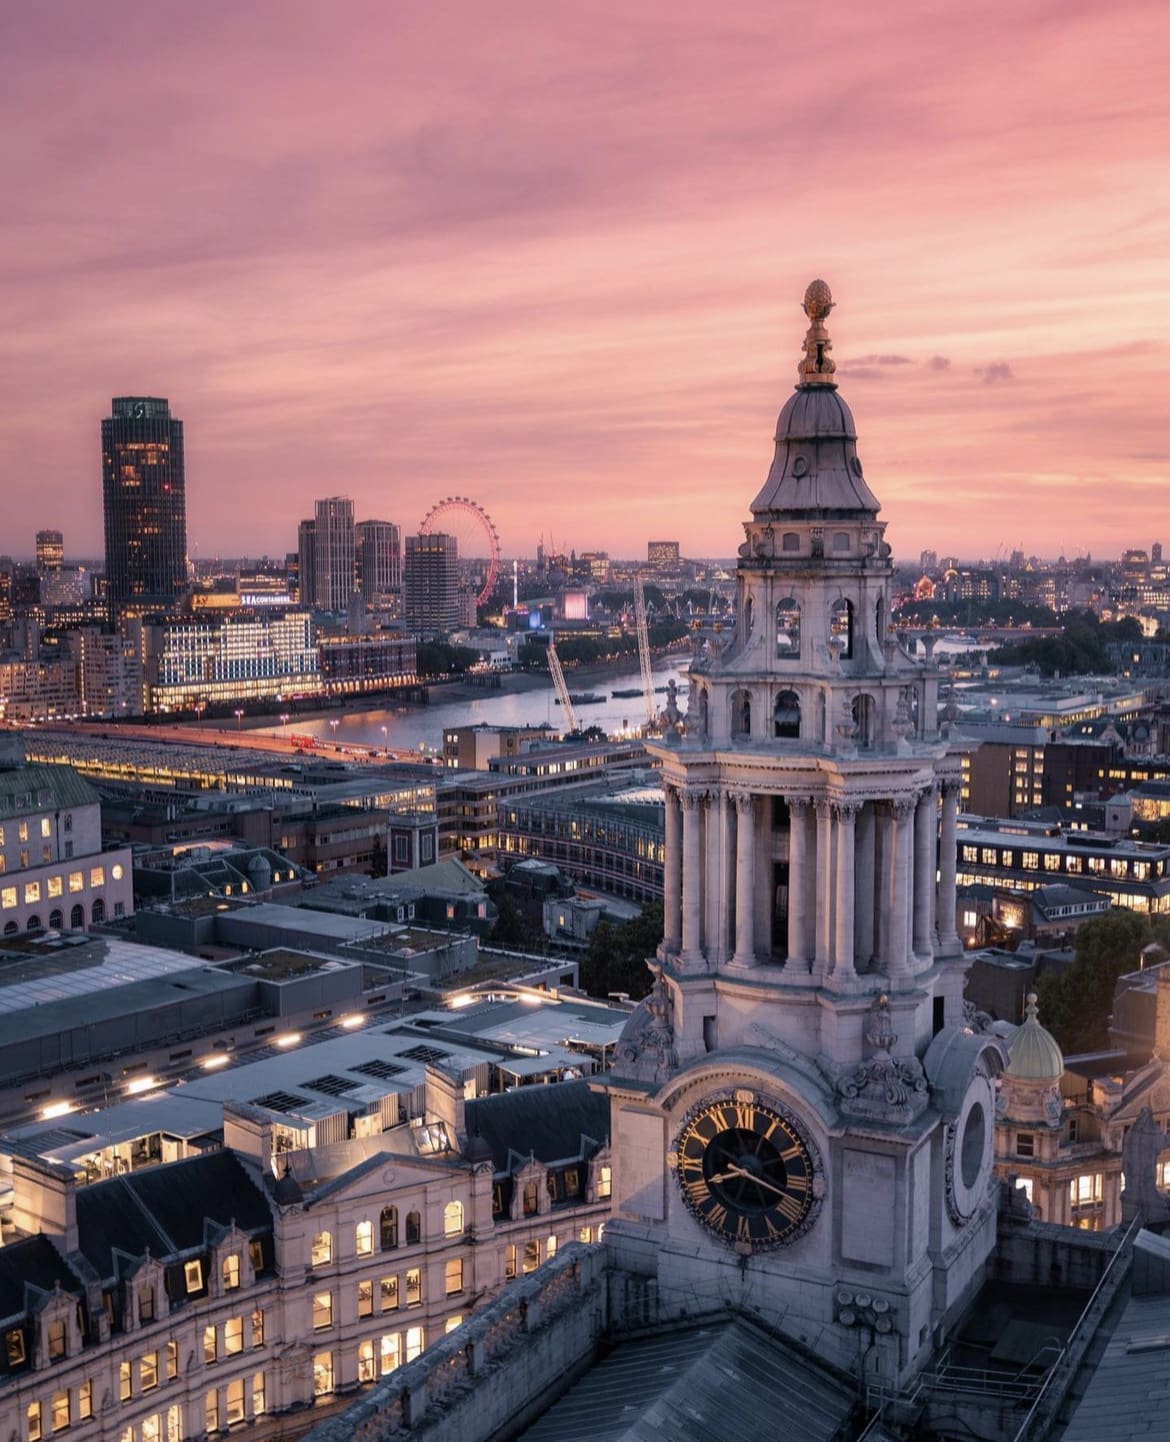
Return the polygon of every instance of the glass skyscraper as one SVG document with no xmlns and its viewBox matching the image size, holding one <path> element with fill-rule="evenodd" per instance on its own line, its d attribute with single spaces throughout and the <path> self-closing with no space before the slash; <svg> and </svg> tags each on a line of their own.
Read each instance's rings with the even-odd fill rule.
<svg viewBox="0 0 1170 1442">
<path fill-rule="evenodd" d="M 150 397 L 114 398 L 111 416 L 102 420 L 103 486 L 107 589 L 111 618 L 172 609 L 187 582 L 187 561 L 183 423 L 171 416 L 168 400 Z"/>
</svg>

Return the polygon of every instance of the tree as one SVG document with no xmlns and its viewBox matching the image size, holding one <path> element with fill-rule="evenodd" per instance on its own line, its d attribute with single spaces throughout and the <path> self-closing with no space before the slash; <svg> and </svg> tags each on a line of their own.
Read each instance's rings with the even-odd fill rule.
<svg viewBox="0 0 1170 1442">
<path fill-rule="evenodd" d="M 1038 983 L 1041 1019 L 1067 1054 L 1105 1049 L 1109 1044 L 1108 1029 L 1116 983 L 1123 974 L 1138 969 L 1143 947 L 1153 940 L 1165 945 L 1170 941 L 1170 920 L 1160 917 L 1151 918 L 1129 910 L 1117 909 L 1083 924 L 1077 931 L 1074 962 L 1062 971 L 1044 972 Z"/>
<path fill-rule="evenodd" d="M 645 962 L 653 957 L 663 934 L 663 906 L 660 901 L 646 905 L 638 917 L 621 924 L 600 923 L 590 939 L 589 949 L 579 965 L 582 988 L 593 996 L 604 997 L 613 992 L 625 992 L 636 1001 L 649 993 L 653 978 Z"/>
</svg>

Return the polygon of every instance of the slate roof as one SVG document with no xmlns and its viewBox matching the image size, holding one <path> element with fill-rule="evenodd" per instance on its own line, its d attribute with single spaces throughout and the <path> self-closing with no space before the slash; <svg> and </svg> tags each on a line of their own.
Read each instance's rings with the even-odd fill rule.
<svg viewBox="0 0 1170 1442">
<path fill-rule="evenodd" d="M 522 1087 L 508 1093 L 466 1102 L 467 1135 L 480 1137 L 490 1146 L 496 1172 L 509 1172 L 517 1162 L 527 1161 L 530 1152 L 544 1164 L 590 1155 L 608 1140 L 610 1132 L 610 1109 L 607 1095 L 594 1093 L 584 1081 Z"/>
<path fill-rule="evenodd" d="M 103 1279 L 118 1275 L 119 1257 L 140 1257 L 148 1247 L 156 1259 L 203 1248 L 207 1242 L 205 1220 L 224 1228 L 233 1220 L 246 1233 L 272 1228 L 272 1216 L 264 1196 L 232 1152 L 224 1150 L 129 1174 L 82 1188 L 76 1193 L 80 1249 Z"/>
<path fill-rule="evenodd" d="M 519 1442 L 756 1442 L 772 1435 L 787 1442 L 832 1442 L 852 1435 L 853 1395 L 848 1387 L 742 1318 L 621 1343 L 522 1435 Z"/>
<path fill-rule="evenodd" d="M 69 809 L 100 803 L 98 792 L 69 765 L 31 764 L 9 770 L 0 770 L 0 816 L 11 818 L 52 809 Z"/>
<path fill-rule="evenodd" d="M 1170 1395 L 1170 1295 L 1131 1297 L 1063 1437 L 1063 1442 L 1138 1442 L 1138 1438 L 1163 1439 L 1167 1436 L 1167 1413 Z"/>
<path fill-rule="evenodd" d="M 37 1235 L 14 1241 L 0 1248 L 0 1319 L 6 1319 L 24 1313 L 27 1309 L 26 1285 L 49 1293 L 59 1280 L 65 1290 L 79 1290 L 81 1285 L 62 1256 L 45 1236 Z"/>
</svg>

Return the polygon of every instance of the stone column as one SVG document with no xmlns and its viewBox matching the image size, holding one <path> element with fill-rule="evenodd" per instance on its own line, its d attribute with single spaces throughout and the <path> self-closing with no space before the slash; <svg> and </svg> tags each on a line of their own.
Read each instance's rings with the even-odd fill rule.
<svg viewBox="0 0 1170 1442">
<path fill-rule="evenodd" d="M 937 807 L 937 793 L 932 786 L 919 797 L 914 817 L 913 920 L 913 948 L 915 955 L 926 959 L 932 955 L 933 907 L 936 883 Z"/>
<path fill-rule="evenodd" d="M 682 957 L 684 961 L 698 961 L 702 959 L 701 938 L 702 873 L 701 856 L 701 839 L 704 793 L 688 789 L 682 792 L 683 819 L 682 914 Z"/>
<path fill-rule="evenodd" d="M 867 971 L 875 950 L 874 920 L 875 844 L 875 816 L 872 804 L 864 804 L 860 810 L 855 827 L 855 969 L 861 972 Z"/>
<path fill-rule="evenodd" d="M 835 806 L 836 824 L 835 935 L 833 970 L 834 976 L 851 976 L 856 974 L 854 959 L 855 933 L 855 825 L 859 807 L 855 801 L 840 801 Z"/>
<path fill-rule="evenodd" d="M 717 935 L 714 958 L 717 962 L 727 960 L 734 946 L 731 937 L 731 912 L 733 853 L 732 823 L 733 803 L 726 788 L 721 788 L 719 795 L 718 828 L 718 875 L 720 910 L 716 923 Z"/>
<path fill-rule="evenodd" d="M 749 967 L 755 960 L 754 920 L 755 893 L 754 878 L 755 856 L 754 797 L 748 792 L 734 792 L 733 797 L 736 814 L 736 886 L 734 963 Z"/>
<path fill-rule="evenodd" d="M 789 960 L 807 965 L 809 958 L 807 942 L 806 898 L 808 865 L 807 828 L 809 801 L 807 797 L 787 797 L 790 822 L 789 847 L 788 919 L 788 932 L 787 947 Z"/>
<path fill-rule="evenodd" d="M 815 933 L 814 972 L 822 978 L 827 972 L 831 961 L 833 936 L 833 806 L 826 798 L 819 798 L 814 804 L 817 823 Z"/>
<path fill-rule="evenodd" d="M 897 798 L 891 804 L 892 821 L 891 864 L 887 869 L 889 888 L 886 898 L 889 944 L 886 956 L 886 971 L 891 978 L 908 976 L 910 970 L 908 953 L 910 940 L 909 916 L 910 906 L 912 818 L 915 802 L 909 798 Z"/>
<path fill-rule="evenodd" d="M 664 899 L 664 941 L 667 954 L 677 954 L 681 944 L 681 869 L 682 857 L 681 834 L 681 811 L 678 788 L 668 784 L 664 788 L 665 816 Z"/>
<path fill-rule="evenodd" d="M 957 889 L 956 877 L 957 867 L 957 823 L 960 789 L 960 782 L 955 779 L 946 779 L 941 784 L 942 801 L 937 910 L 937 921 L 940 952 L 947 955 L 961 952 L 961 944 L 956 929 Z"/>
</svg>

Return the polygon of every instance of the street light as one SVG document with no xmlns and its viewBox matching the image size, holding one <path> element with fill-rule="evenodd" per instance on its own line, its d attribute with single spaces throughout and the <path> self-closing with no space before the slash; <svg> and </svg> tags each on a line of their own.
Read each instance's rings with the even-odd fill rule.
<svg viewBox="0 0 1170 1442">
<path fill-rule="evenodd" d="M 289 719 L 288 713 L 282 713 L 280 718 L 282 730 L 286 727 Z"/>
<path fill-rule="evenodd" d="M 237 720 L 237 729 L 242 731 L 242 717 L 244 712 L 242 708 L 236 708 L 234 712 Z"/>
<path fill-rule="evenodd" d="M 338 719 L 332 719 L 329 723 L 332 730 L 334 743 L 336 743 L 336 734 L 339 723 Z"/>
</svg>

